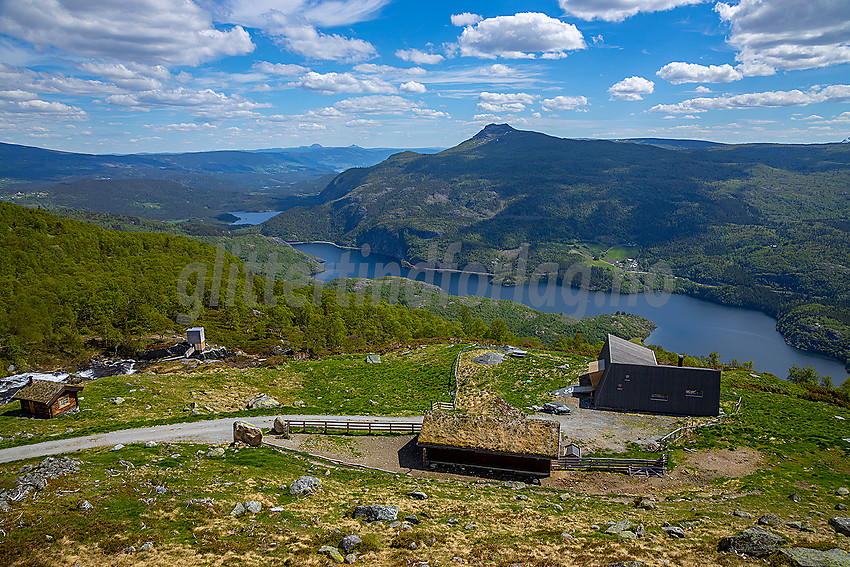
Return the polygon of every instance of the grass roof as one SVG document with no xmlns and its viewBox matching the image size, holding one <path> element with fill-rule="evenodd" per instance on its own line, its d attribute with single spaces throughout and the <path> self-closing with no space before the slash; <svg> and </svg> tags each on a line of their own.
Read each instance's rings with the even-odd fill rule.
<svg viewBox="0 0 850 567">
<path fill-rule="evenodd" d="M 41 380 L 31 379 L 30 383 L 26 386 L 20 389 L 12 398 L 14 400 L 25 400 L 50 405 L 67 392 L 75 392 L 83 390 L 83 386 L 74 386 L 63 383 L 45 380 Z"/>
<path fill-rule="evenodd" d="M 488 396 L 484 401 L 464 414 L 437 410 L 426 413 L 419 436 L 419 444 L 433 445 L 527 456 L 535 456 L 549 458 L 558 458 L 560 427 L 559 422 L 543 420 L 528 419 L 522 411 L 495 396 Z"/>
</svg>

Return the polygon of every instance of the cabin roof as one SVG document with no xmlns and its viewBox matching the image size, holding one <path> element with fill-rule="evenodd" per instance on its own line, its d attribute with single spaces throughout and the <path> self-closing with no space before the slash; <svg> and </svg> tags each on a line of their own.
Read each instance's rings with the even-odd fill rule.
<svg viewBox="0 0 850 567">
<path fill-rule="evenodd" d="M 81 391 L 84 387 L 46 380 L 31 379 L 28 385 L 20 389 L 12 398 L 12 400 L 24 400 L 51 405 L 62 396 L 69 392 L 76 392 Z"/>
<path fill-rule="evenodd" d="M 560 427 L 559 422 L 544 420 L 528 419 L 523 412 L 497 397 L 492 396 L 465 414 L 437 410 L 427 413 L 424 418 L 418 441 L 421 444 L 518 455 L 551 458 L 558 458 Z"/>
<path fill-rule="evenodd" d="M 631 342 L 611 334 L 608 334 L 607 339 L 610 362 L 616 364 L 631 364 L 657 366 L 657 362 L 654 351 L 645 347 Z"/>
</svg>

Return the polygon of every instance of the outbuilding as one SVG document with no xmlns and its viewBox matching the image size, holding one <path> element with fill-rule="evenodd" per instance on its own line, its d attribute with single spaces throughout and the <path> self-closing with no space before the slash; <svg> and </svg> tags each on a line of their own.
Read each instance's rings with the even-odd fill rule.
<svg viewBox="0 0 850 567">
<path fill-rule="evenodd" d="M 435 410 L 425 415 L 417 443 L 423 450 L 423 462 L 426 467 L 433 465 L 452 465 L 470 467 L 494 471 L 502 471 L 539 476 L 549 476 L 551 469 L 551 461 L 559 457 L 560 439 L 560 424 L 556 421 L 527 418 L 524 412 L 495 396 L 489 396 L 484 402 L 464 413 Z"/>
<path fill-rule="evenodd" d="M 83 390 L 83 386 L 73 385 L 51 381 L 30 378 L 28 384 L 19 390 L 11 399 L 21 401 L 21 408 L 24 412 L 39 418 L 52 418 L 72 410 L 78 407 L 78 392 Z"/>
<path fill-rule="evenodd" d="M 689 367 L 679 366 L 658 364 L 654 352 L 650 349 L 613 335 L 609 334 L 597 361 L 590 363 L 587 374 L 583 378 L 583 382 L 592 384 L 594 401 L 596 408 L 695 416 L 717 416 L 719 411 L 721 371 L 716 369 Z"/>
</svg>

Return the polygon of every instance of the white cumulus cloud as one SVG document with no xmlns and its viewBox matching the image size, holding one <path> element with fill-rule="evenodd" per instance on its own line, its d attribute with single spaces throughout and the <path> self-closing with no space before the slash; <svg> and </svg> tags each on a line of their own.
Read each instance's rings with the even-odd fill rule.
<svg viewBox="0 0 850 567">
<path fill-rule="evenodd" d="M 640 12 L 652 12 L 668 10 L 679 6 L 697 4 L 708 0 L 559 0 L 560 7 L 568 14 L 587 20 L 598 20 L 618 22 L 635 15 Z"/>
<path fill-rule="evenodd" d="M 324 74 L 312 71 L 305 75 L 298 81 L 294 82 L 292 86 L 328 94 L 337 93 L 377 93 L 388 94 L 395 93 L 396 89 L 390 84 L 380 79 L 374 78 L 360 79 L 348 72 L 342 73 L 331 72 Z"/>
<path fill-rule="evenodd" d="M 268 75 L 281 76 L 297 76 L 309 71 L 309 69 L 300 65 L 292 64 L 273 63 L 264 61 L 261 61 L 254 64 L 253 68 L 260 72 Z"/>
<path fill-rule="evenodd" d="M 426 88 L 423 84 L 413 81 L 409 81 L 404 83 L 399 86 L 399 90 L 403 92 L 410 93 L 422 93 L 426 92 Z"/>
<path fill-rule="evenodd" d="M 411 110 L 418 105 L 400 96 L 392 96 L 372 95 L 345 99 L 334 104 L 334 108 L 340 111 L 355 113 L 380 114 L 400 114 Z"/>
<path fill-rule="evenodd" d="M 535 102 L 539 98 L 535 95 L 526 93 L 501 93 L 481 92 L 479 96 L 479 101 L 477 106 L 480 111 L 491 113 L 497 113 L 520 112 L 525 110 L 526 106 Z"/>
<path fill-rule="evenodd" d="M 573 110 L 580 108 L 579 107 L 587 105 L 588 101 L 586 97 L 582 96 L 564 96 L 560 95 L 550 99 L 545 99 L 540 102 L 544 111 L 550 111 Z"/>
<path fill-rule="evenodd" d="M 255 49 L 250 36 L 240 25 L 224 30 L 216 29 L 209 13 L 190 0 L 176 2 L 169 0 L 100 0 L 96 2 L 85 0 L 0 0 L 0 32 L 28 42 L 41 49 L 54 48 L 76 55 L 129 62 L 145 63 L 155 65 L 194 65 L 226 55 L 243 55 Z"/>
<path fill-rule="evenodd" d="M 310 25 L 287 25 L 280 29 L 280 39 L 291 51 L 312 59 L 342 61 L 356 61 L 371 58 L 377 53 L 372 43 L 358 39 L 351 39 L 335 34 L 325 34 Z"/>
<path fill-rule="evenodd" d="M 621 81 L 611 86 L 608 90 L 611 96 L 609 100 L 616 100 L 633 101 L 642 100 L 644 96 L 654 92 L 654 83 L 640 76 L 632 76 Z"/>
<path fill-rule="evenodd" d="M 712 97 L 702 97 L 686 100 L 676 104 L 662 104 L 652 107 L 649 111 L 671 114 L 686 114 L 704 112 L 712 110 L 724 110 L 780 107 L 801 106 L 806 106 L 810 104 L 826 102 L 850 102 L 850 85 L 832 85 L 805 91 L 798 90 L 782 91 L 771 91 Z"/>
<path fill-rule="evenodd" d="M 395 54 L 398 57 L 403 60 L 418 64 L 428 64 L 428 65 L 440 63 L 444 60 L 444 56 L 439 54 L 429 53 L 421 51 L 417 49 L 410 49 L 408 50 L 397 50 Z"/>
<path fill-rule="evenodd" d="M 452 25 L 459 27 L 463 27 L 473 25 L 483 20 L 483 17 L 477 14 L 467 12 L 459 14 L 454 14 L 450 17 Z"/>
<path fill-rule="evenodd" d="M 694 83 L 702 83 L 731 82 L 741 80 L 744 76 L 739 70 L 728 64 L 703 66 L 705 65 L 681 62 L 671 62 L 660 69 L 655 75 L 673 84 Z"/>
<path fill-rule="evenodd" d="M 723 2 L 716 3 L 715 8 L 721 19 L 730 25 L 731 31 L 728 42 L 740 51 L 735 58 L 743 64 L 742 71 L 747 76 L 772 74 L 773 69 L 796 70 L 828 66 L 850 62 L 850 2 L 843 0 L 741 0 L 734 5 Z"/>
<path fill-rule="evenodd" d="M 539 54 L 545 58 L 559 58 L 566 57 L 567 52 L 587 48 L 581 32 L 574 25 L 565 23 L 541 13 L 519 13 L 511 16 L 499 16 L 482 20 L 478 24 L 466 26 L 458 40 L 458 46 L 462 55 L 485 58 L 534 58 Z"/>
</svg>

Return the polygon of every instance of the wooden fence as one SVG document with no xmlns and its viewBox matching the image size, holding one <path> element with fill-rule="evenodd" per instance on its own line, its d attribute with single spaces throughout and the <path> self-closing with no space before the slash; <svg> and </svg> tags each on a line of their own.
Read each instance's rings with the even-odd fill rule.
<svg viewBox="0 0 850 567">
<path fill-rule="evenodd" d="M 719 424 L 736 415 L 741 411 L 743 397 L 737 397 L 736 403 L 731 413 L 725 413 L 710 421 L 702 424 L 689 426 L 681 427 L 672 431 L 658 440 L 657 442 L 663 447 L 685 436 L 692 431 L 700 428 L 713 426 Z M 736 398 L 734 395 L 721 393 L 721 396 Z"/>
<path fill-rule="evenodd" d="M 325 434 L 330 433 L 351 433 L 355 432 L 380 433 L 415 433 L 421 430 L 421 423 L 382 421 L 370 421 L 366 422 L 354 421 L 297 420 L 285 420 L 290 432 L 320 432 Z"/>
<path fill-rule="evenodd" d="M 591 457 L 580 458 L 576 457 L 561 457 L 552 461 L 551 470 L 605 470 L 625 473 L 630 475 L 651 476 L 666 476 L 668 465 L 668 458 L 665 454 L 655 460 L 642 459 L 595 458 Z"/>
</svg>

